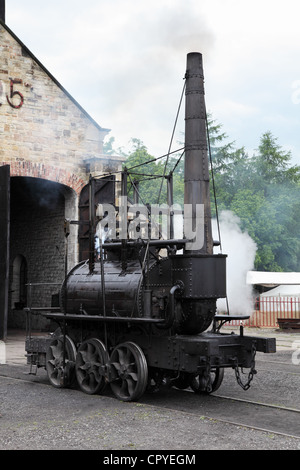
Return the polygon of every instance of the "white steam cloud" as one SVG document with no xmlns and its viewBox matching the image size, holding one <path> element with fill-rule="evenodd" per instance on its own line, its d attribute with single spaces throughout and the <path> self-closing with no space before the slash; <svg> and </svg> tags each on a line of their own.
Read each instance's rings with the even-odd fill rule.
<svg viewBox="0 0 300 470">
<path fill-rule="evenodd" d="M 230 211 L 222 211 L 219 218 L 221 239 L 222 247 L 222 253 L 227 254 L 227 291 L 229 311 L 230 315 L 247 315 L 251 314 L 253 310 L 252 287 L 246 284 L 246 279 L 247 271 L 253 270 L 256 251 L 257 248 L 255 243 L 247 232 L 242 232 L 239 225 L 240 219 Z M 222 299 L 217 302 L 218 313 L 227 312 L 226 299 Z M 213 229 L 214 239 L 218 239 L 218 234 L 216 221 L 214 219 L 213 224 Z"/>
<path fill-rule="evenodd" d="M 251 315 L 254 306 L 253 301 L 252 286 L 246 283 L 247 272 L 254 269 L 254 264 L 257 247 L 255 243 L 248 233 L 241 230 L 239 217 L 230 211 L 222 211 L 219 215 L 220 234 L 222 247 L 222 253 L 227 255 L 226 265 L 227 267 L 227 293 L 229 313 L 232 315 Z M 182 238 L 183 234 L 182 226 L 183 220 L 181 215 L 174 216 L 174 234 L 175 238 Z M 227 304 L 226 299 L 219 299 L 217 303 L 218 313 L 227 313 Z M 213 240 L 219 240 L 219 234 L 215 218 L 212 222 Z M 213 253 L 217 253 L 216 247 Z"/>
</svg>

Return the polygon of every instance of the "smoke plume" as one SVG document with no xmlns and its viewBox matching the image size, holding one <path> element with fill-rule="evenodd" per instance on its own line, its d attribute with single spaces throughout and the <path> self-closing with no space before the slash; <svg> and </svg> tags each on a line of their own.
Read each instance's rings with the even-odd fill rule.
<svg viewBox="0 0 300 470">
<path fill-rule="evenodd" d="M 227 260 L 227 290 L 229 313 L 233 315 L 247 315 L 251 314 L 253 310 L 252 287 L 246 284 L 246 279 L 247 271 L 253 270 L 256 251 L 256 245 L 247 232 L 242 232 L 239 225 L 240 219 L 230 211 L 222 211 L 219 218 L 220 226 L 220 232 L 222 249 L 222 253 L 228 255 Z M 226 299 L 220 299 L 217 305 L 218 309 L 218 313 L 222 313 L 227 312 Z M 216 221 L 214 219 L 213 224 L 213 231 L 214 239 L 218 239 L 218 233 Z"/>
</svg>

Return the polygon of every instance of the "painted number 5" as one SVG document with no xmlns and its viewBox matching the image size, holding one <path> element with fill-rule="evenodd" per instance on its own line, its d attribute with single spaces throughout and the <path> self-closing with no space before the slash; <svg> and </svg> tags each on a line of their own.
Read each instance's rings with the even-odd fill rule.
<svg viewBox="0 0 300 470">
<path fill-rule="evenodd" d="M 22 83 L 22 80 L 18 79 L 10 79 L 10 98 L 7 94 L 6 96 L 8 104 L 12 107 L 16 109 L 20 108 L 23 105 L 24 99 L 23 95 L 18 91 L 14 91 L 14 85 Z M 16 96 L 20 97 L 19 98 L 19 102 L 18 104 L 14 104 L 11 100 Z"/>
</svg>

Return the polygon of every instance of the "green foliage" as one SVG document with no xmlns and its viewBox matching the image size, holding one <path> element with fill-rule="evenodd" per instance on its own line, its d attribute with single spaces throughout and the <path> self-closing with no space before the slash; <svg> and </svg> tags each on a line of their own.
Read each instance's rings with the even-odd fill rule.
<svg viewBox="0 0 300 470">
<path fill-rule="evenodd" d="M 148 153 L 146 146 L 139 139 L 133 138 L 131 140 L 132 149 L 125 161 L 123 168 L 127 168 L 130 175 L 128 189 L 128 196 L 132 197 L 133 192 L 132 183 L 139 182 L 138 190 L 140 197 L 140 202 L 146 204 L 160 204 L 167 203 L 167 183 L 166 178 L 171 172 L 173 173 L 174 203 L 183 204 L 184 183 L 183 178 L 183 162 L 178 161 L 181 155 L 165 157 L 158 160 Z"/>
<path fill-rule="evenodd" d="M 257 245 L 255 264 L 256 270 L 277 271 L 300 271 L 300 205 L 300 166 L 291 166 L 291 153 L 283 151 L 270 131 L 265 132 L 261 137 L 257 151 L 250 157 L 244 147 L 236 148 L 234 142 L 229 142 L 226 134 L 222 131 L 222 127 L 209 116 L 208 121 L 210 152 L 212 167 L 211 171 L 214 183 L 211 187 L 212 212 L 215 213 L 215 197 L 219 211 L 230 210 L 239 217 L 241 231 L 247 231 Z M 184 157 L 180 158 L 179 154 L 159 159 L 155 159 L 139 139 L 131 139 L 132 149 L 126 157 L 124 165 L 130 172 L 132 180 L 139 181 L 140 202 L 152 204 L 167 202 L 167 186 L 165 177 L 153 178 L 157 176 L 167 176 L 173 172 L 174 202 L 183 205 L 184 191 Z M 108 152 L 113 152 L 113 137 L 106 146 Z M 128 194 L 132 195 L 132 187 Z"/>
<path fill-rule="evenodd" d="M 240 218 L 241 229 L 248 232 L 257 245 L 255 264 L 256 270 L 277 271 L 300 271 L 300 230 L 297 223 L 300 207 L 300 166 L 290 166 L 291 154 L 283 151 L 269 130 L 261 136 L 257 154 L 249 157 L 243 148 L 235 149 L 233 144 L 220 146 L 215 152 L 216 158 L 212 150 L 212 158 L 215 177 L 216 196 L 219 210 L 226 209 L 230 210 Z M 218 141 L 220 145 L 225 138 L 225 134 L 218 134 L 222 137 Z M 216 132 L 221 129 L 215 126 Z"/>
</svg>

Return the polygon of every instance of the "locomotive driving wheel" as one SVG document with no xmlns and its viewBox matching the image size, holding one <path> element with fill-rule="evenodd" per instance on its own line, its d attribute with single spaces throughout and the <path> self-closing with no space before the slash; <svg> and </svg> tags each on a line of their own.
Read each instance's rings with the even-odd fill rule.
<svg viewBox="0 0 300 470">
<path fill-rule="evenodd" d="M 209 394 L 217 390 L 220 386 L 223 380 L 224 374 L 224 368 L 220 367 L 219 368 L 211 369 L 209 374 L 204 373 L 197 375 L 193 375 L 190 380 L 190 386 L 195 393 L 204 394 Z"/>
<path fill-rule="evenodd" d="M 71 386 L 75 378 L 74 368 L 76 355 L 76 349 L 72 340 L 67 336 L 58 336 L 52 340 L 46 352 L 46 369 L 50 383 L 57 388 L 67 387 Z M 64 345 L 65 347 L 65 355 L 64 352 Z"/>
<path fill-rule="evenodd" d="M 82 343 L 78 350 L 75 367 L 76 376 L 79 387 L 84 393 L 91 394 L 101 393 L 104 389 L 106 385 L 105 374 L 105 369 L 108 359 L 108 355 L 104 344 L 98 338 L 94 338 L 86 340 Z"/>
<path fill-rule="evenodd" d="M 125 342 L 115 347 L 111 355 L 110 360 L 112 379 L 111 384 L 111 388 L 116 397 L 124 401 L 134 401 L 139 399 L 145 391 L 148 381 L 148 369 L 146 359 L 143 352 L 139 346 L 132 342 Z"/>
</svg>

